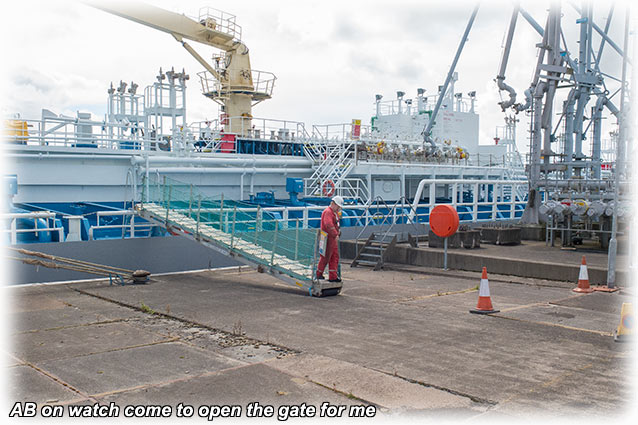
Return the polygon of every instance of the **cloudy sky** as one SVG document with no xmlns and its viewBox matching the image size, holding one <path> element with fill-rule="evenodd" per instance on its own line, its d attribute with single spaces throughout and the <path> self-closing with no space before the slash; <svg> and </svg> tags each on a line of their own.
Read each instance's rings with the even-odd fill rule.
<svg viewBox="0 0 638 425">
<path fill-rule="evenodd" d="M 243 41 L 250 49 L 252 68 L 272 72 L 278 77 L 273 98 L 256 106 L 253 116 L 304 122 L 310 124 L 346 123 L 357 117 L 367 122 L 374 113 L 374 94 L 383 94 L 385 99 L 393 99 L 399 89 L 414 97 L 419 86 L 432 95 L 443 82 L 473 7 L 473 2 L 428 0 L 358 1 L 219 0 L 153 1 L 158 7 L 196 17 L 201 6 L 210 6 L 234 14 L 243 30 Z M 111 82 L 134 81 L 142 88 L 152 83 L 160 67 L 184 69 L 190 74 L 188 102 L 189 122 L 218 117 L 217 105 L 200 94 L 197 73 L 203 69 L 170 35 L 108 14 L 76 1 L 35 1 L 10 2 L 2 16 L 2 49 L 6 59 L 2 79 L 3 90 L 2 115 L 18 112 L 25 118 L 38 118 L 42 108 L 69 115 L 84 110 L 102 118 L 106 110 L 107 88 Z M 466 93 L 475 89 L 480 120 L 480 144 L 490 143 L 497 125 L 503 125 L 503 114 L 497 104 L 500 100 L 495 80 L 512 7 L 509 1 L 483 1 L 457 69 L 460 77 L 455 90 Z M 520 16 L 505 81 L 516 89 L 521 101 L 533 74 L 540 37 Z M 577 12 L 566 1 L 563 5 L 563 24 L 570 51 L 577 52 Z M 621 60 L 612 49 L 606 48 L 602 60 L 601 71 L 620 77 Z M 626 2 L 617 3 L 610 34 L 621 45 Z M 543 27 L 549 2 L 544 0 L 525 1 L 521 3 Z M 527 118 L 521 113 L 518 135 L 520 150 L 527 151 Z M 595 2 L 595 21 L 604 28 L 608 10 L 608 2 Z M 204 58 L 216 52 L 213 48 L 192 43 Z"/>
</svg>

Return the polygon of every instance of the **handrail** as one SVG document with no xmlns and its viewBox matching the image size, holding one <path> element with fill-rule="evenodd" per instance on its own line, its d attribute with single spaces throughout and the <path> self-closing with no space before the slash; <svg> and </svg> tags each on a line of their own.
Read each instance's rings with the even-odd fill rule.
<svg viewBox="0 0 638 425">
<path fill-rule="evenodd" d="M 19 213 L 1 213 L 0 218 L 4 223 L 5 219 L 10 221 L 9 228 L 3 227 L 0 232 L 10 234 L 10 243 L 13 245 L 17 244 L 17 237 L 18 233 L 36 233 L 36 237 L 38 232 L 57 232 L 60 241 L 64 241 L 64 227 L 55 227 L 55 219 L 56 215 L 54 212 L 46 211 L 35 211 L 37 212 Z M 38 227 L 36 223 L 33 228 L 27 228 L 17 229 L 17 219 L 36 220 L 41 219 L 46 220 L 47 227 Z M 53 221 L 52 225 L 49 220 Z"/>
<path fill-rule="evenodd" d="M 382 227 L 388 217 L 393 216 L 393 220 L 392 220 L 390 225 L 380 240 L 384 241 L 390 232 L 397 223 L 397 218 L 396 211 L 399 206 L 401 207 L 401 213 L 400 217 L 410 221 L 413 226 L 415 226 L 415 230 L 418 232 L 419 228 L 415 225 L 419 223 L 413 219 L 409 216 L 405 216 L 405 207 L 408 206 L 413 212 L 415 217 L 417 216 L 417 212 L 409 202 L 407 202 L 407 198 L 404 196 L 402 196 L 389 208 L 384 220 L 380 225 Z M 356 241 L 357 252 L 359 248 L 358 244 L 359 238 L 367 226 L 367 224 L 359 234 Z M 387 203 L 378 195 L 377 198 L 381 199 L 387 207 Z"/>
<path fill-rule="evenodd" d="M 389 206 L 381 196 L 376 196 L 367 206 L 362 215 L 362 217 L 366 217 L 365 222 L 364 228 L 360 231 L 356 238 L 356 243 L 355 243 L 357 254 L 359 254 L 359 238 L 365 231 L 368 227 L 369 222 L 367 218 L 369 211 L 375 201 L 377 209 L 379 209 L 379 201 L 382 202 L 385 207 L 389 210 Z M 384 224 L 390 214 L 387 214 L 384 218 L 383 222 L 380 225 Z"/>
</svg>

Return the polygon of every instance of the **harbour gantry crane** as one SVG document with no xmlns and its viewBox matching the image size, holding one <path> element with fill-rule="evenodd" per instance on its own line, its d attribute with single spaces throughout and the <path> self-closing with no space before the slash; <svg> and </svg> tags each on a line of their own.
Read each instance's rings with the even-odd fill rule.
<svg viewBox="0 0 638 425">
<path fill-rule="evenodd" d="M 204 67 L 205 71 L 199 73 L 203 94 L 221 105 L 222 109 L 220 124 L 225 125 L 224 131 L 241 136 L 247 136 L 251 129 L 252 107 L 261 101 L 271 98 L 276 77 L 272 73 L 252 70 L 249 55 L 249 49 L 241 40 L 241 27 L 235 24 L 235 16 L 212 8 L 202 8 L 197 19 L 139 2 L 115 2 L 103 1 L 87 1 L 88 4 L 98 9 L 170 34 Z M 184 40 L 190 40 L 220 49 L 222 53 L 212 57 L 212 64 L 208 62 L 189 44 Z"/>
</svg>

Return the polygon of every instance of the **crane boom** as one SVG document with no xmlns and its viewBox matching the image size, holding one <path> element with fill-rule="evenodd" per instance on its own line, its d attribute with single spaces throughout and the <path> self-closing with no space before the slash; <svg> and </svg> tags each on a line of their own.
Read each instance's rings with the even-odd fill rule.
<svg viewBox="0 0 638 425">
<path fill-rule="evenodd" d="M 240 27 L 235 25 L 233 15 L 224 14 L 220 16 L 200 15 L 200 18 L 192 19 L 182 14 L 169 11 L 150 5 L 135 1 L 124 2 L 112 2 L 104 0 L 84 0 L 87 4 L 103 11 L 172 35 L 207 71 L 198 74 L 201 78 L 204 95 L 221 104 L 225 115 L 230 119 L 228 132 L 242 135 L 250 131 L 253 104 L 270 98 L 276 77 L 272 73 L 257 72 L 257 78 L 254 82 L 248 48 L 241 41 Z M 224 55 L 217 56 L 214 67 L 204 59 L 184 40 L 188 39 L 225 51 Z M 208 73 L 216 80 L 211 85 Z M 270 75 L 270 79 L 259 78 Z"/>
<path fill-rule="evenodd" d="M 235 50 L 239 42 L 235 40 L 233 35 L 219 31 L 204 25 L 184 15 L 169 11 L 147 4 L 135 2 L 129 2 L 125 3 L 101 1 L 89 1 L 90 5 L 111 14 L 130 20 L 143 25 L 187 39 L 209 45 L 225 51 Z"/>
</svg>

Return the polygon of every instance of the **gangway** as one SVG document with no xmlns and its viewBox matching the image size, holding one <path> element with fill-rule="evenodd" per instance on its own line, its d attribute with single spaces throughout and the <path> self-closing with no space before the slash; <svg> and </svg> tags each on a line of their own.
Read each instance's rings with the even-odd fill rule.
<svg viewBox="0 0 638 425">
<path fill-rule="evenodd" d="M 220 197 L 205 197 L 196 187 L 164 177 L 151 180 L 152 176 L 144 183 L 142 201 L 135 206 L 138 214 L 148 220 L 163 226 L 172 233 L 192 239 L 214 250 L 271 275 L 287 283 L 303 289 L 313 296 L 329 296 L 339 294 L 343 283 L 316 279 L 316 267 L 318 260 L 318 229 L 303 229 L 299 220 L 279 220 L 273 215 L 258 208 L 256 212 L 246 212 L 250 205 Z"/>
</svg>

